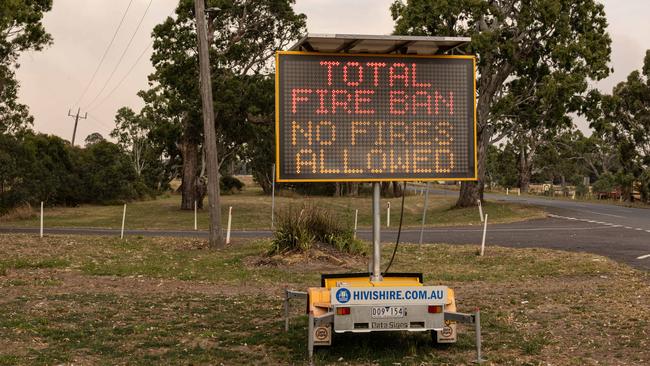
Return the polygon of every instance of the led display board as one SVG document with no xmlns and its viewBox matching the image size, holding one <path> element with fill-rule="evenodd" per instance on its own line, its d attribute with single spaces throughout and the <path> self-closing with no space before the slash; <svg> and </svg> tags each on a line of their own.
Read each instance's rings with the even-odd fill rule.
<svg viewBox="0 0 650 366">
<path fill-rule="evenodd" d="M 429 56 L 307 53 L 286 51 L 276 54 L 276 181 L 285 182 L 335 181 L 476 180 L 475 61 L 474 56 Z"/>
</svg>

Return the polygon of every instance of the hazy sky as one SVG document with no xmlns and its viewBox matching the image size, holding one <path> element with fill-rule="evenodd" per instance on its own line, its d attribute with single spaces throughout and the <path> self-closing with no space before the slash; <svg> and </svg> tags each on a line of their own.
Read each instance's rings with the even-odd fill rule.
<svg viewBox="0 0 650 366">
<path fill-rule="evenodd" d="M 177 0 L 153 0 L 129 48 L 125 48 L 151 0 L 133 0 L 124 22 L 95 79 L 79 104 L 77 102 L 93 74 L 130 0 L 54 0 L 53 10 L 45 15 L 44 25 L 54 38 L 54 43 L 42 52 L 27 52 L 20 58 L 21 67 L 16 71 L 21 84 L 20 96 L 21 102 L 27 104 L 35 118 L 34 128 L 38 131 L 55 134 L 71 140 L 74 120 L 67 116 L 69 109 L 81 108 L 82 114 L 88 111 L 88 119 L 80 121 L 76 140 L 81 143 L 89 133 L 99 132 L 106 137 L 113 127 L 113 117 L 120 106 L 130 106 L 137 110 L 143 105 L 135 93 L 147 87 L 147 76 L 152 70 L 150 63 L 150 34 L 154 26 L 172 13 Z M 646 49 L 650 49 L 650 23 L 647 18 L 650 8 L 650 0 L 605 0 L 605 6 L 609 23 L 609 31 L 613 40 L 612 65 L 614 72 L 610 77 L 598 83 L 598 87 L 607 92 L 633 70 L 640 69 Z M 388 8 L 392 0 L 297 0 L 296 10 L 307 15 L 309 33 L 325 33 L 391 34 L 393 24 Z M 122 63 L 116 68 L 117 62 L 123 53 Z M 581 128 L 587 129 L 583 122 L 578 122 Z M 144 53 L 138 64 L 135 60 Z"/>
</svg>

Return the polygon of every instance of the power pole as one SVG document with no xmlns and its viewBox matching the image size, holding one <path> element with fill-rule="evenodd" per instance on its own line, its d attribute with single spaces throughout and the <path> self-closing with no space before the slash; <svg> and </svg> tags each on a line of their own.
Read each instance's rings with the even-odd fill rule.
<svg viewBox="0 0 650 366">
<path fill-rule="evenodd" d="M 87 117 L 87 111 L 83 117 L 80 116 L 80 107 L 75 115 L 73 115 L 72 116 L 71 111 L 69 108 L 68 116 L 70 116 L 75 118 L 75 122 L 72 139 L 71 144 L 73 146 L 75 145 L 75 141 L 77 128 L 79 119 L 86 119 Z"/>
<path fill-rule="evenodd" d="M 202 101 L 202 109 L 204 129 L 204 144 L 206 161 L 207 175 L 208 180 L 207 187 L 210 220 L 209 233 L 209 246 L 215 248 L 220 248 L 224 247 L 224 242 L 221 230 L 220 214 L 220 200 L 217 151 L 215 124 L 211 77 L 210 72 L 209 49 L 205 15 L 206 17 L 204 0 L 195 0 L 195 11 L 197 34 L 199 46 L 200 80 L 200 89 Z"/>
</svg>

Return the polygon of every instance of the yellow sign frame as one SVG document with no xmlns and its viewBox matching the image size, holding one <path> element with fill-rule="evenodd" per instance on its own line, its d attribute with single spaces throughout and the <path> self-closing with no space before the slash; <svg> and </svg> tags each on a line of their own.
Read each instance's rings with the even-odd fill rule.
<svg viewBox="0 0 650 366">
<path fill-rule="evenodd" d="M 473 86 L 474 116 L 473 120 L 474 138 L 474 177 L 456 178 L 419 178 L 414 180 L 421 181 L 474 181 L 478 180 L 478 160 L 477 137 L 477 113 L 476 90 L 476 57 L 472 55 L 419 55 L 397 54 L 373 54 L 327 53 L 295 51 L 277 51 L 275 55 L 275 156 L 276 164 L 274 177 L 276 182 L 383 182 L 398 181 L 402 179 L 388 178 L 350 178 L 344 179 L 336 178 L 330 179 L 326 178 L 306 179 L 282 179 L 280 176 L 280 144 L 279 127 L 280 119 L 279 112 L 280 108 L 279 87 L 280 82 L 279 61 L 280 55 L 303 55 L 327 56 L 376 57 L 407 58 L 452 59 L 471 59 L 473 64 Z"/>
</svg>

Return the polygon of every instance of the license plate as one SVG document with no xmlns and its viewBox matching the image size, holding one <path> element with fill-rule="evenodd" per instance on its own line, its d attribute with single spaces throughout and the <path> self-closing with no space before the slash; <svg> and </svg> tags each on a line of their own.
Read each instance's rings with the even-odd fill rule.
<svg viewBox="0 0 650 366">
<path fill-rule="evenodd" d="M 401 318 L 405 316 L 406 312 L 404 307 L 388 306 L 383 306 L 379 307 L 371 307 L 371 318 Z"/>
</svg>

